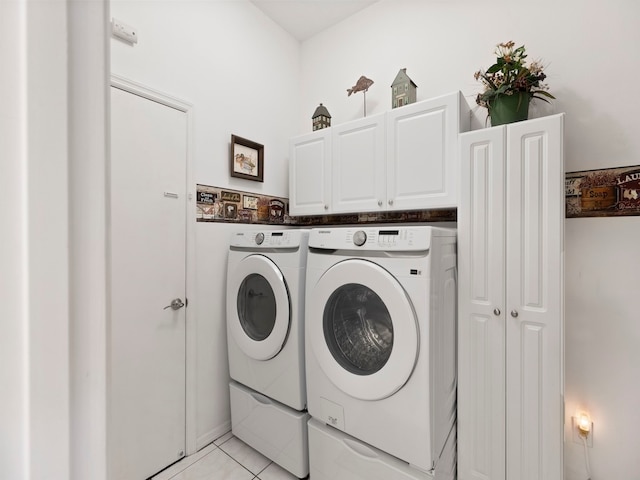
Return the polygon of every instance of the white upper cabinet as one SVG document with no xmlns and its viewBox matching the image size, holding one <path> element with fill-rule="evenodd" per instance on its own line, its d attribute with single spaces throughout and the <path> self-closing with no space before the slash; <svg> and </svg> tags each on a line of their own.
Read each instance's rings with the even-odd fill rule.
<svg viewBox="0 0 640 480">
<path fill-rule="evenodd" d="M 385 144 L 385 117 L 383 113 L 356 121 L 332 127 L 332 213 L 343 213 L 379 210 L 386 198 L 386 174 L 384 150 Z"/>
<path fill-rule="evenodd" d="M 418 208 L 453 208 L 457 206 L 457 189 L 458 175 L 457 144 L 458 133 L 468 131 L 470 122 L 469 107 L 460 92 L 394 109 L 387 113 L 387 173 L 388 177 L 387 202 L 390 207 L 399 210 L 408 210 Z"/>
<path fill-rule="evenodd" d="M 291 141 L 290 150 L 289 188 L 290 192 L 290 215 L 312 215 L 328 213 L 331 200 L 331 129 L 324 129 L 297 138 Z"/>
<path fill-rule="evenodd" d="M 563 114 L 468 133 L 460 136 L 461 179 L 460 205 L 458 209 L 459 331 L 458 434 L 458 479 L 463 480 L 504 480 L 508 479 L 559 480 L 563 478 L 563 242 L 564 218 Z"/>
<path fill-rule="evenodd" d="M 417 210 L 436 208 L 453 208 L 457 206 L 457 134 L 469 129 L 470 118 L 468 105 L 460 92 L 450 94 L 397 108 L 392 111 L 335 126 L 292 139 L 290 153 L 290 215 L 316 215 L 332 213 L 352 213 L 397 210 Z M 330 143 L 330 157 L 321 157 L 329 164 L 322 167 L 316 164 Z"/>
</svg>

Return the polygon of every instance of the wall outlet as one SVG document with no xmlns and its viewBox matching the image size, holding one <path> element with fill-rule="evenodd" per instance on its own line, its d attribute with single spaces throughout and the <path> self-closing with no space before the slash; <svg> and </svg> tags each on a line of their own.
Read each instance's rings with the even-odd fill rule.
<svg viewBox="0 0 640 480">
<path fill-rule="evenodd" d="M 129 26 L 118 20 L 112 17 L 112 35 L 123 40 L 128 43 L 132 44 L 136 44 L 138 41 L 138 36 L 136 31 L 133 27 Z"/>
<path fill-rule="evenodd" d="M 578 427 L 577 418 L 572 416 L 572 436 L 573 442 L 578 444 L 583 445 L 582 435 Z M 588 447 L 593 448 L 593 442 L 594 426 L 592 421 L 591 423 L 591 428 L 586 438 L 587 442 L 586 442 Z"/>
</svg>

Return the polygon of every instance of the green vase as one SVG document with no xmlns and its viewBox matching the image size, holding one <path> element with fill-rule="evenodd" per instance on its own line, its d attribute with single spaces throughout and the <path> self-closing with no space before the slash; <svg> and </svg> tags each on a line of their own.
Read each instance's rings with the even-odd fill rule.
<svg viewBox="0 0 640 480">
<path fill-rule="evenodd" d="M 491 125 L 494 126 L 517 122 L 523 120 L 527 120 L 529 107 L 530 97 L 529 93 L 515 93 L 512 95 L 497 95 L 492 101 L 489 109 L 489 113 L 491 120 Z"/>
</svg>

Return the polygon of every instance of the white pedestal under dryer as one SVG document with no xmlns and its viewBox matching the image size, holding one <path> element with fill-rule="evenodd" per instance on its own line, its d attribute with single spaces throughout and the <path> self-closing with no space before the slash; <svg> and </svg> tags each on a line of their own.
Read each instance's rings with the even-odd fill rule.
<svg viewBox="0 0 640 480">
<path fill-rule="evenodd" d="M 308 230 L 239 231 L 231 237 L 227 273 L 227 334 L 230 376 L 233 380 L 230 385 L 232 432 L 239 438 L 296 476 L 305 477 L 308 473 L 307 426 L 304 356 L 304 293 Z"/>
<path fill-rule="evenodd" d="M 455 457 L 456 387 L 456 230 L 425 226 L 315 228 L 310 232 L 307 268 L 305 323 L 308 409 L 312 417 L 408 464 L 413 468 L 443 478 L 451 478 L 451 462 Z M 322 452 L 311 452 L 311 472 L 317 471 L 312 459 L 331 462 L 324 448 Z M 317 428 L 310 448 L 323 443 L 317 440 L 323 438 Z M 359 472 L 351 478 L 366 478 L 366 472 Z M 341 461 L 336 453 L 334 461 Z"/>
</svg>

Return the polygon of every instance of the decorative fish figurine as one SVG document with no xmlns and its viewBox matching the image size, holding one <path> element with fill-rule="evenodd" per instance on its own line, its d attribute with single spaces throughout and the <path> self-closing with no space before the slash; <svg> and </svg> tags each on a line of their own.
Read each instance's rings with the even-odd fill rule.
<svg viewBox="0 0 640 480">
<path fill-rule="evenodd" d="M 349 96 L 354 93 L 361 91 L 366 92 L 370 86 L 374 83 L 374 81 L 364 76 L 361 76 L 353 87 L 347 90 Z"/>
</svg>

